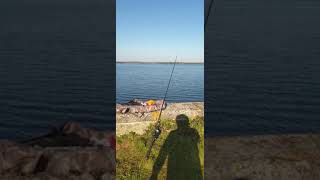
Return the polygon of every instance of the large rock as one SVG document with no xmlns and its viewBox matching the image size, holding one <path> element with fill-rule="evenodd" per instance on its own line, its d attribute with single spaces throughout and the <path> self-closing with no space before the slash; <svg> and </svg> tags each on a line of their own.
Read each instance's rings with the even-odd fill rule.
<svg viewBox="0 0 320 180">
<path fill-rule="evenodd" d="M 114 133 L 112 132 L 105 132 L 97 131 L 92 129 L 88 129 L 82 128 L 81 127 L 78 123 L 70 122 L 68 123 L 66 123 L 62 128 L 62 133 L 66 135 L 75 135 L 90 142 L 94 145 L 99 145 L 103 146 L 112 147 L 113 146 L 111 138 L 114 137 Z"/>
<path fill-rule="evenodd" d="M 11 173 L 15 173 L 28 174 L 32 173 L 42 153 L 41 149 L 37 149 L 27 146 L 19 145 L 13 142 L 5 141 L 0 141 L 0 174 Z"/>
<path fill-rule="evenodd" d="M 101 177 L 103 173 L 109 172 L 113 172 L 115 169 L 114 159 L 111 159 L 110 153 L 115 153 L 111 149 L 107 148 L 98 149 L 100 148 L 95 148 L 73 147 L 75 148 L 59 149 L 46 149 L 43 155 L 47 160 L 47 164 L 43 170 L 48 173 L 52 175 L 63 175 L 74 174 L 74 175 L 86 173 L 90 174 L 94 174 Z"/>
</svg>

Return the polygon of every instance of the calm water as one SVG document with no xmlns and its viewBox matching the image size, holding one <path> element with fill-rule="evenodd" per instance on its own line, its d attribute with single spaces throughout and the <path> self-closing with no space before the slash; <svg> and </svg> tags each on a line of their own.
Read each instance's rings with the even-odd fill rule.
<svg viewBox="0 0 320 180">
<path fill-rule="evenodd" d="M 76 121 L 87 127 L 92 127 L 102 129 L 114 129 L 114 110 L 115 92 L 111 93 L 108 91 L 115 88 L 115 53 L 114 28 L 110 22 L 115 20 L 112 14 L 112 4 L 96 0 L 83 0 L 77 1 L 71 0 L 65 1 L 31 0 L 27 2 L 15 1 L 1 1 L 0 6 L 0 132 L 0 138 L 19 139 L 24 139 L 40 135 L 47 132 L 51 126 L 58 126 L 67 121 Z"/>
<path fill-rule="evenodd" d="M 0 4 L 0 138 L 21 139 L 46 133 L 49 126 L 56 126 L 67 121 L 77 121 L 88 127 L 94 127 L 102 129 L 114 128 L 114 101 L 124 102 L 134 98 L 162 98 L 168 81 L 171 65 L 121 64 L 114 67 L 114 40 L 110 40 L 113 36 L 115 27 L 106 22 L 116 18 L 108 13 L 112 13 L 111 5 L 103 2 L 109 1 L 87 0 L 49 1 L 31 0 L 26 3 L 15 0 Z M 203 101 L 203 86 L 205 87 L 206 133 L 216 135 L 303 132 L 320 132 L 320 27 L 319 23 L 320 5 L 318 1 L 305 0 L 289 1 L 246 0 L 241 2 L 236 0 L 215 0 L 216 4 L 214 15 L 210 20 L 205 37 L 205 65 L 178 65 L 168 97 L 168 101 Z M 109 92 L 110 87 L 114 87 L 113 78 L 115 74 L 111 69 L 117 69 L 116 92 Z M 206 75 L 202 76 L 204 67 Z"/>
<path fill-rule="evenodd" d="M 295 1 L 283 0 L 279 1 L 251 0 L 238 1 L 234 0 L 215 0 L 216 6 L 214 13 L 209 22 L 207 32 L 205 36 L 205 83 L 206 121 L 205 126 L 207 135 L 255 134 L 284 133 L 320 132 L 320 26 L 319 22 L 320 12 L 320 1 L 300 0 Z"/>
<path fill-rule="evenodd" d="M 116 97 L 118 103 L 126 102 L 134 98 L 148 99 L 151 98 L 159 99 L 163 98 L 169 79 L 173 64 L 121 64 L 117 63 L 116 82 L 117 82 L 116 89 L 117 94 Z M 204 64 L 177 64 L 174 72 L 171 84 L 169 90 L 167 98 L 167 102 L 179 102 L 200 101 L 204 100 Z"/>
</svg>

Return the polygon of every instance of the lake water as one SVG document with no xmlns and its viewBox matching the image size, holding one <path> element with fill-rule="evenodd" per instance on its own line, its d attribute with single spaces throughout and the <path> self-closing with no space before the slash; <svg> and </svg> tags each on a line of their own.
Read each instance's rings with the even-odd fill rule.
<svg viewBox="0 0 320 180">
<path fill-rule="evenodd" d="M 127 64 L 117 63 L 116 82 L 116 95 L 117 103 L 121 103 L 126 102 L 134 98 L 147 99 L 163 99 L 168 83 L 173 66 L 173 64 Z M 204 64 L 177 64 L 174 71 L 171 84 L 170 85 L 167 97 L 167 102 L 183 102 L 204 101 Z"/>
<path fill-rule="evenodd" d="M 216 7 L 213 14 L 210 18 L 205 37 L 205 95 L 205 106 L 206 110 L 205 127 L 207 135 L 263 134 L 280 133 L 291 133 L 320 132 L 320 25 L 319 21 L 320 13 L 320 1 L 302 0 L 292 1 L 288 0 L 274 1 L 264 1 L 246 0 L 242 1 L 230 0 L 215 0 Z"/>
<path fill-rule="evenodd" d="M 0 1 L 0 19 L 1 23 L 0 32 L 0 138 L 19 139 L 25 139 L 41 135 L 48 132 L 52 126 L 59 126 L 68 121 L 75 121 L 80 123 L 85 127 L 91 127 L 103 130 L 114 129 L 115 122 L 114 112 L 115 92 L 110 92 L 111 89 L 115 89 L 115 27 L 109 22 L 115 22 L 114 9 L 114 4 L 97 0 L 82 0 L 78 1 L 72 0 L 64 1 L 32 0 L 24 2 L 14 0 Z"/>
<path fill-rule="evenodd" d="M 0 126 L 0 138 L 23 139 L 40 135 L 47 132 L 50 126 L 56 126 L 68 121 L 77 121 L 87 127 L 103 129 L 114 129 L 114 102 L 125 102 L 133 98 L 162 98 L 167 85 L 172 66 L 168 64 L 118 64 L 115 68 L 115 39 L 115 27 L 106 22 L 116 18 L 112 15 L 114 4 L 108 4 L 109 1 L 89 0 L 48 1 L 32 0 L 22 3 L 16 0 L 0 2 Z M 203 101 L 205 88 L 205 105 L 206 111 L 205 124 L 206 134 L 219 135 L 320 132 L 320 27 L 319 23 L 320 11 L 320 2 L 303 0 L 263 1 L 247 0 L 243 1 L 229 0 L 215 0 L 216 7 L 208 25 L 208 30 L 205 35 L 205 65 L 177 65 L 172 84 L 169 90 L 168 101 L 174 102 L 191 101 Z M 116 86 L 117 93 L 109 91 Z M 115 72 L 118 77 L 114 83 Z"/>
</svg>

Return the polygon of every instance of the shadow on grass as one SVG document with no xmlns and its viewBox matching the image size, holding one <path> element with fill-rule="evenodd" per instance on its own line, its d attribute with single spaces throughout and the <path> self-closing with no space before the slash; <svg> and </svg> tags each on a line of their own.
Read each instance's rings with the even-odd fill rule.
<svg viewBox="0 0 320 180">
<path fill-rule="evenodd" d="M 168 159 L 167 164 L 167 180 L 203 180 L 199 155 L 199 151 L 198 146 L 200 142 L 200 136 L 197 130 L 190 127 L 189 120 L 186 115 L 180 114 L 176 118 L 177 129 L 170 132 L 161 148 L 158 156 L 154 164 L 150 180 L 157 180 L 158 175 L 164 164 L 166 159 Z"/>
</svg>

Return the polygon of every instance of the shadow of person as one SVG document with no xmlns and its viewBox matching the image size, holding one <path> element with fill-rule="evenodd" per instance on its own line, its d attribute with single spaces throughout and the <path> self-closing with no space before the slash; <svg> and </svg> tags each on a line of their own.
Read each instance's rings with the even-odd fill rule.
<svg viewBox="0 0 320 180">
<path fill-rule="evenodd" d="M 159 154 L 154 164 L 152 174 L 149 180 L 156 180 L 161 169 L 166 159 L 168 158 L 167 165 L 167 180 L 198 180 L 203 179 L 200 162 L 198 145 L 200 141 L 200 136 L 197 130 L 190 127 L 188 116 L 181 114 L 176 117 L 177 129 L 170 132 L 168 136 L 160 150 Z"/>
</svg>

